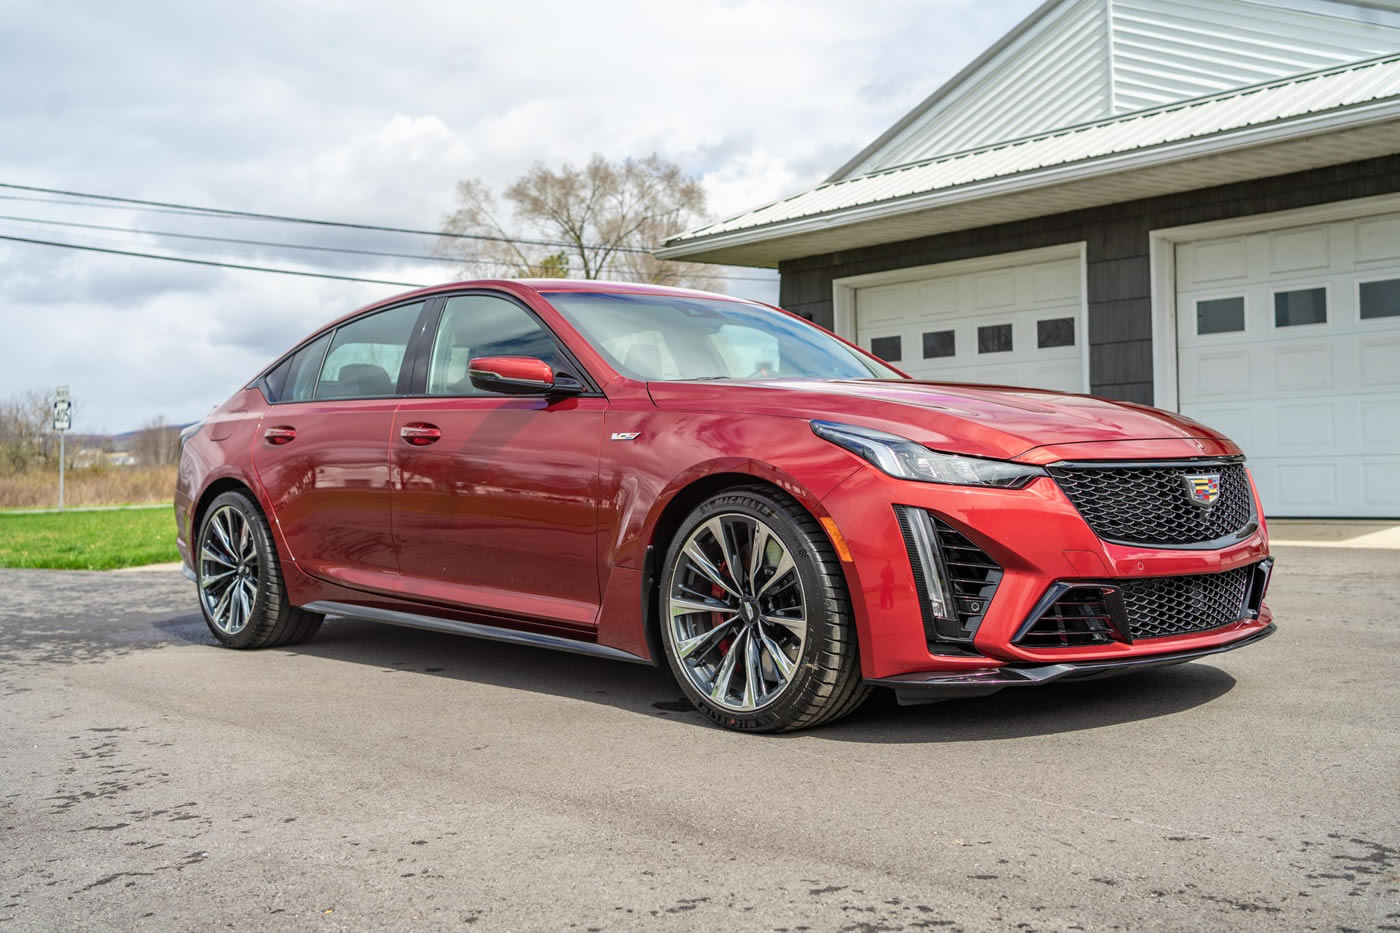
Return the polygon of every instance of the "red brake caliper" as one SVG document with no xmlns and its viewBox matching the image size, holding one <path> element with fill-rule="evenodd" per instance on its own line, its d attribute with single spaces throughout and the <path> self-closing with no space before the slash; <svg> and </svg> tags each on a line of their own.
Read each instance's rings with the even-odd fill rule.
<svg viewBox="0 0 1400 933">
<path fill-rule="evenodd" d="M 727 654 L 731 646 L 731 639 L 727 637 L 720 640 L 718 644 L 718 649 L 722 657 Z M 724 589 L 716 584 L 712 584 L 712 596 L 717 599 L 723 599 L 726 594 Z M 719 568 L 722 572 L 726 572 L 726 566 L 722 563 Z"/>
</svg>

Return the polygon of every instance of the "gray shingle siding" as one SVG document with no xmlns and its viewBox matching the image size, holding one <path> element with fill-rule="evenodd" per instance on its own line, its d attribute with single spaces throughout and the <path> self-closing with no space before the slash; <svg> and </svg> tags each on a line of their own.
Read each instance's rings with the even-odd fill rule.
<svg viewBox="0 0 1400 933">
<path fill-rule="evenodd" d="M 800 258 L 780 263 L 780 304 L 829 328 L 833 323 L 832 279 L 1082 241 L 1086 244 L 1091 392 L 1108 397 L 1151 404 L 1153 399 L 1149 247 L 1149 230 L 1291 209 L 1400 191 L 1400 154 L 1306 171 L 917 239 Z"/>
</svg>

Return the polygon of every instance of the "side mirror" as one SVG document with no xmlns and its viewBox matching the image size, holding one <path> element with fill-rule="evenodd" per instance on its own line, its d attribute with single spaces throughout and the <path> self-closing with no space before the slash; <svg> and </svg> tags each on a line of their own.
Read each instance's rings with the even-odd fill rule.
<svg viewBox="0 0 1400 933">
<path fill-rule="evenodd" d="M 524 395 L 576 394 L 582 391 L 582 386 L 574 378 L 561 374 L 558 378 L 549 364 L 538 358 L 520 357 L 482 357 L 470 359 L 468 367 L 472 385 L 481 390 L 505 394 Z"/>
</svg>

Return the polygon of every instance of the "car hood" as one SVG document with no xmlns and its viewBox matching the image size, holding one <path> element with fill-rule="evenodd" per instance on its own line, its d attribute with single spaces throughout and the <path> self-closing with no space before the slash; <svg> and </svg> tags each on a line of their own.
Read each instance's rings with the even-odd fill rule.
<svg viewBox="0 0 1400 933">
<path fill-rule="evenodd" d="M 777 379 L 649 383 L 648 389 L 660 409 L 779 416 L 838 421 L 896 433 L 935 449 L 986 457 L 1045 460 L 1028 454 L 1038 448 L 1056 448 L 1056 459 L 1075 455 L 1062 450 L 1066 445 L 1083 445 L 1084 458 L 1187 456 L 1234 454 L 1240 451 L 1223 435 L 1187 417 L 1140 405 L 1087 396 L 1023 388 L 894 380 L 833 380 Z M 1126 444 L 1114 449 L 1104 445 L 1148 441 L 1154 444 Z"/>
</svg>

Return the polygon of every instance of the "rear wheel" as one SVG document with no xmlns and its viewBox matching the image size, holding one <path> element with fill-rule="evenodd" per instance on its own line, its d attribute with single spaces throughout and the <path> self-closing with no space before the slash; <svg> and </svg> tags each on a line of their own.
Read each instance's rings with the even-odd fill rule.
<svg viewBox="0 0 1400 933">
<path fill-rule="evenodd" d="M 836 555 L 818 523 L 791 498 L 767 489 L 743 488 L 716 495 L 696 508 L 678 530 L 667 555 L 660 590 L 662 640 L 668 662 L 683 691 L 701 712 L 725 726 L 737 730 L 778 732 L 821 724 L 851 713 L 869 693 L 861 681 L 857 644 L 849 598 Z"/>
<path fill-rule="evenodd" d="M 268 525 L 256 503 L 245 493 L 234 491 L 221 494 L 207 508 L 201 524 L 195 556 L 196 582 L 201 610 L 213 636 L 223 645 L 235 648 L 259 648 L 293 644 L 310 638 L 319 629 L 324 616 L 294 607 L 287 602 L 280 565 Z"/>
</svg>

